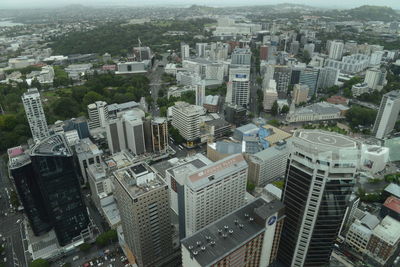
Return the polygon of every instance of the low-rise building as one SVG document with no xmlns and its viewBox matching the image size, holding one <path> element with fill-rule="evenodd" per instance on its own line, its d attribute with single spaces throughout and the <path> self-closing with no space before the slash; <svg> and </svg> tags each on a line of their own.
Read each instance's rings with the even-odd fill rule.
<svg viewBox="0 0 400 267">
<path fill-rule="evenodd" d="M 365 253 L 368 244 L 373 233 L 374 228 L 379 224 L 379 219 L 375 216 L 371 214 L 366 213 L 361 220 L 357 219 L 351 224 L 347 233 L 346 238 L 346 243 L 351 247 L 357 251 L 361 253 Z"/>
<path fill-rule="evenodd" d="M 388 197 L 381 208 L 380 216 L 383 217 L 387 216 L 388 215 L 393 218 L 399 221 L 400 221 L 400 199 L 393 196 L 389 197 Z"/>
<path fill-rule="evenodd" d="M 291 109 L 286 117 L 286 121 L 290 123 L 295 122 L 320 121 L 321 120 L 336 120 L 345 118 L 344 116 L 349 107 L 341 105 L 337 105 L 325 102 L 320 102 L 308 106 L 295 109 L 295 110 Z"/>
<path fill-rule="evenodd" d="M 357 97 L 365 93 L 369 93 L 371 90 L 367 83 L 360 83 L 353 85 L 351 90 L 352 92 L 353 97 Z"/>
</svg>

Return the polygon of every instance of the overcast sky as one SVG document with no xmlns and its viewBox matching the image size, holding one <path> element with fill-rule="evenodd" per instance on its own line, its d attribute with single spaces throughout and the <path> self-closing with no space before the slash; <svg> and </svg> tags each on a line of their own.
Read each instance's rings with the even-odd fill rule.
<svg viewBox="0 0 400 267">
<path fill-rule="evenodd" d="M 253 0 L 249 1 L 237 0 L 151 0 L 147 1 L 139 0 L 84 0 L 86 1 L 78 0 L 0 0 L 0 9 L 7 8 L 36 8 L 61 6 L 71 4 L 82 4 L 90 6 L 129 5 L 137 6 L 148 5 L 189 5 L 194 4 L 214 6 L 227 6 L 250 5 L 268 4 L 287 3 L 305 4 L 319 7 L 350 8 L 368 4 L 373 5 L 383 5 L 391 7 L 395 9 L 400 9 L 400 0 L 338 0 L 334 1 L 324 0 Z"/>
</svg>

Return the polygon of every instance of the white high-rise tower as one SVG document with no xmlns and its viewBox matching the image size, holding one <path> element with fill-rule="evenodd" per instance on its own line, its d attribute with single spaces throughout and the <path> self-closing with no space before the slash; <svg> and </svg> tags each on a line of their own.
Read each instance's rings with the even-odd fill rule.
<svg viewBox="0 0 400 267">
<path fill-rule="evenodd" d="M 35 143 L 49 136 L 49 132 L 47 123 L 41 100 L 40 98 L 40 94 L 37 88 L 32 88 L 22 95 L 22 100 L 27 118 L 33 138 Z"/>
<path fill-rule="evenodd" d="M 392 131 L 395 125 L 400 109 L 400 91 L 398 90 L 396 91 L 392 91 L 384 95 L 381 101 L 380 107 L 377 115 L 373 129 L 373 133 L 377 138 L 381 139 L 383 138 Z"/>
</svg>

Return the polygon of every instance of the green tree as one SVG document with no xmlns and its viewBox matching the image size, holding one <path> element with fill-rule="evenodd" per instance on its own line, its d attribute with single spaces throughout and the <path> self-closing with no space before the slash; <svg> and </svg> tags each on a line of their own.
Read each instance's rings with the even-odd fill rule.
<svg viewBox="0 0 400 267">
<path fill-rule="evenodd" d="M 348 98 L 352 98 L 352 93 L 351 89 L 346 87 L 346 88 L 343 89 L 343 95 Z"/>
<path fill-rule="evenodd" d="M 185 139 L 180 135 L 179 130 L 173 127 L 169 127 L 169 134 L 172 138 L 177 144 L 181 144 L 185 142 Z"/>
<path fill-rule="evenodd" d="M 47 260 L 39 258 L 40 259 L 37 259 L 33 261 L 29 264 L 29 267 L 49 267 L 50 265 L 50 264 Z"/>
<path fill-rule="evenodd" d="M 277 101 L 275 101 L 272 106 L 271 110 L 271 114 L 274 116 L 276 116 L 278 114 L 279 108 Z"/>
<path fill-rule="evenodd" d="M 281 110 L 281 113 L 286 114 L 289 112 L 289 106 L 288 105 L 284 105 Z"/>
<path fill-rule="evenodd" d="M 85 253 L 89 251 L 91 247 L 91 245 L 87 243 L 84 243 L 79 246 L 80 251 L 85 252 Z"/>
</svg>

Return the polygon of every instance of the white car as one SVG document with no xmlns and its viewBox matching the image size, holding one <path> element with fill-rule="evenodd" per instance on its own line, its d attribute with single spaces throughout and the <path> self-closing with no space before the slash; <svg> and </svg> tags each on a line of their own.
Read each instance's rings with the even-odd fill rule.
<svg viewBox="0 0 400 267">
<path fill-rule="evenodd" d="M 21 219 L 18 219 L 16 222 L 17 224 L 21 222 Z"/>
</svg>

